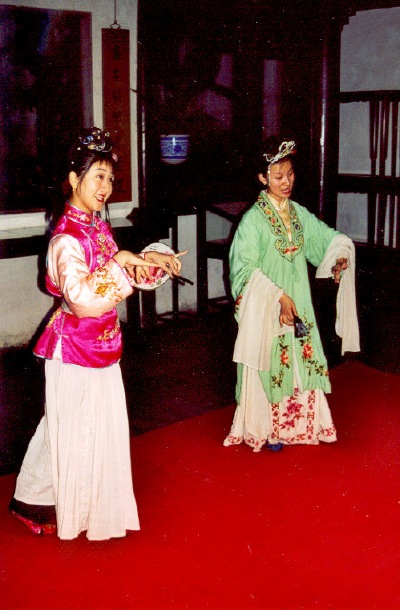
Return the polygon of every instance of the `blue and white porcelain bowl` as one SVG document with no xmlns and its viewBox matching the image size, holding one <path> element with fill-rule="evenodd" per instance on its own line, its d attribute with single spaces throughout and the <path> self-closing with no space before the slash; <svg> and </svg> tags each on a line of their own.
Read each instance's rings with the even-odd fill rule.
<svg viewBox="0 0 400 610">
<path fill-rule="evenodd" d="M 187 157 L 189 149 L 189 145 L 190 135 L 183 135 L 171 134 L 169 135 L 164 135 L 160 136 L 161 159 L 164 163 L 173 164 L 179 164 L 185 161 Z"/>
</svg>

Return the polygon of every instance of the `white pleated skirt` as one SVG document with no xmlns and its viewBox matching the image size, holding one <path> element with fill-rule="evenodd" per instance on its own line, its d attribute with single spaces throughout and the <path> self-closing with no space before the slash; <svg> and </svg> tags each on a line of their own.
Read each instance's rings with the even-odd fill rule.
<svg viewBox="0 0 400 610">
<path fill-rule="evenodd" d="M 85 530 L 89 540 L 101 540 L 125 536 L 128 530 L 140 529 L 132 482 L 129 429 L 124 388 L 119 363 L 106 368 L 97 369 L 65 364 L 58 360 L 47 360 L 45 365 L 46 375 L 46 404 L 45 413 L 30 443 L 17 480 L 15 498 L 27 504 L 56 506 L 58 536 L 62 539 L 74 539 Z"/>
</svg>

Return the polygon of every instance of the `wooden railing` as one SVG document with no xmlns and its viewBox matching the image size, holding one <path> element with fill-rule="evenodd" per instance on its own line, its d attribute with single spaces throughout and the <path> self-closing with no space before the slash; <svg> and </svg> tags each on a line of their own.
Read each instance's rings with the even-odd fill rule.
<svg viewBox="0 0 400 610">
<path fill-rule="evenodd" d="M 368 232 L 367 241 L 369 246 L 387 246 L 394 249 L 400 249 L 400 181 L 398 157 L 399 149 L 398 127 L 400 91 L 396 90 L 344 92 L 340 95 L 340 103 L 362 102 L 369 103 L 369 144 L 370 174 L 366 175 L 339 174 L 338 187 L 338 192 L 366 193 L 368 197 Z"/>
</svg>

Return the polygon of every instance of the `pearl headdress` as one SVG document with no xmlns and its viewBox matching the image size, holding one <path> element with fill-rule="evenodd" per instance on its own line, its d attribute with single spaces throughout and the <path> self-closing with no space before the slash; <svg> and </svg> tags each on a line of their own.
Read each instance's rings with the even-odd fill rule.
<svg viewBox="0 0 400 610">
<path fill-rule="evenodd" d="M 278 151 L 276 155 L 265 153 L 263 155 L 267 162 L 269 167 L 280 160 L 286 156 L 290 154 L 295 154 L 296 143 L 292 140 L 293 141 L 285 141 L 280 144 Z"/>
</svg>

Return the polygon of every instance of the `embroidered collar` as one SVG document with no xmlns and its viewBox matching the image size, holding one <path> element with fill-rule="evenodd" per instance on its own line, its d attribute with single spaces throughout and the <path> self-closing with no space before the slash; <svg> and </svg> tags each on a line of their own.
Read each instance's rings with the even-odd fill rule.
<svg viewBox="0 0 400 610">
<path fill-rule="evenodd" d="M 278 218 L 280 218 L 278 212 L 278 204 L 276 200 L 268 193 L 264 190 L 262 190 L 259 195 L 257 202 L 261 208 L 268 216 L 276 214 Z M 289 206 L 289 199 L 286 199 L 285 202 Z"/>
<path fill-rule="evenodd" d="M 275 246 L 278 252 L 286 259 L 291 262 L 303 248 L 304 240 L 303 228 L 298 217 L 295 208 L 288 199 L 288 206 L 291 224 L 292 240 L 289 241 L 287 232 L 284 228 L 284 224 L 272 202 L 263 190 L 261 192 L 256 203 L 264 213 L 270 228 L 275 238 Z"/>
<path fill-rule="evenodd" d="M 89 214 L 84 211 L 77 208 L 68 202 L 67 203 L 65 209 L 65 215 L 69 218 L 84 225 L 89 226 L 95 226 L 95 213 Z"/>
</svg>

